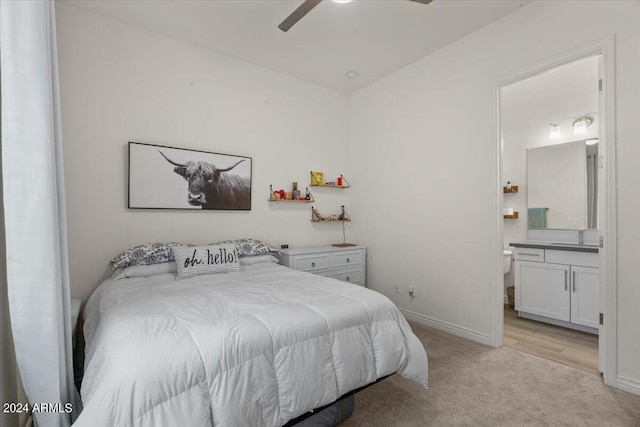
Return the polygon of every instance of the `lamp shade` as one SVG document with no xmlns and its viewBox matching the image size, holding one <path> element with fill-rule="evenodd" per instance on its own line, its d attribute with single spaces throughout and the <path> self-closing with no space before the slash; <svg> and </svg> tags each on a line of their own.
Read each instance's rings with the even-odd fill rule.
<svg viewBox="0 0 640 427">
<path fill-rule="evenodd" d="M 551 125 L 550 130 L 550 139 L 554 140 L 555 139 L 559 139 L 561 136 L 561 130 L 559 126 L 555 125 Z"/>
<path fill-rule="evenodd" d="M 582 119 L 577 121 L 574 123 L 574 135 L 582 135 L 586 134 L 587 130 L 588 123 L 586 119 Z"/>
</svg>

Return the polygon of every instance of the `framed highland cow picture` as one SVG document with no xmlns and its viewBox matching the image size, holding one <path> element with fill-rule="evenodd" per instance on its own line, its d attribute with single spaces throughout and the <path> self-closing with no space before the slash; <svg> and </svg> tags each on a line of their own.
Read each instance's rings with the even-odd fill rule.
<svg viewBox="0 0 640 427">
<path fill-rule="evenodd" d="M 128 208 L 133 209 L 177 209 L 200 210 L 251 210 L 252 158 L 248 157 L 134 142 L 129 142 L 128 151 L 129 157 L 129 179 Z"/>
</svg>

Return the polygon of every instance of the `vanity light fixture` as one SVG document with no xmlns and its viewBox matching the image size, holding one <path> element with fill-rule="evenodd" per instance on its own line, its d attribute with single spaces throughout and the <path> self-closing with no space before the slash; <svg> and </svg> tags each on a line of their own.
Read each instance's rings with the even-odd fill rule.
<svg viewBox="0 0 640 427">
<path fill-rule="evenodd" d="M 331 0 L 335 3 L 343 4 L 344 3 L 349 3 L 353 0 Z"/>
<path fill-rule="evenodd" d="M 587 128 L 592 122 L 592 120 L 586 117 L 582 117 L 584 118 L 581 118 L 573 124 L 574 128 L 574 135 L 582 135 L 586 134 L 587 130 Z"/>
<path fill-rule="evenodd" d="M 588 116 L 592 114 L 597 114 L 597 112 L 592 112 L 584 115 L 580 117 L 567 117 L 556 123 L 550 123 L 550 139 L 554 140 L 560 138 L 562 134 L 559 125 L 566 120 L 573 119 L 574 135 L 582 135 L 586 134 L 587 129 L 594 121 Z"/>
</svg>

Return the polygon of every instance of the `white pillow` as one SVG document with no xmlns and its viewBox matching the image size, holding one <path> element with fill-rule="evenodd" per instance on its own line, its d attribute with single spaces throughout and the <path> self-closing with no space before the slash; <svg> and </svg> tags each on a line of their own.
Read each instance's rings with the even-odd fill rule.
<svg viewBox="0 0 640 427">
<path fill-rule="evenodd" d="M 175 262 L 164 262 L 166 263 L 147 265 L 136 265 L 118 269 L 114 273 L 111 278 L 114 280 L 125 278 L 146 277 L 159 274 L 174 273 L 177 271 Z"/>
<path fill-rule="evenodd" d="M 240 270 L 239 258 L 234 244 L 222 244 L 197 247 L 174 247 L 172 248 L 176 262 L 177 270 L 177 276 L 179 279 L 201 275 L 222 273 L 236 271 Z"/>
<path fill-rule="evenodd" d="M 243 266 L 252 265 L 262 263 L 267 263 L 271 262 L 278 263 L 279 259 L 271 255 L 258 255 L 256 256 L 240 257 L 239 260 L 240 265 Z"/>
</svg>

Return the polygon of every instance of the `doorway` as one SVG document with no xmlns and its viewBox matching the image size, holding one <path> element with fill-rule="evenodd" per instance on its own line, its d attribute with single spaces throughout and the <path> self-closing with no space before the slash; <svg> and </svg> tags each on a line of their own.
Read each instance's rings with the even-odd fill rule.
<svg viewBox="0 0 640 427">
<path fill-rule="evenodd" d="M 613 39 L 608 39 L 579 49 L 509 76 L 496 84 L 497 137 L 499 156 L 499 210 L 506 209 L 498 227 L 500 231 L 500 253 L 513 242 L 544 241 L 571 241 L 565 236 L 573 234 L 593 246 L 595 269 L 594 305 L 591 316 L 596 315 L 596 321 L 615 318 L 615 275 L 612 262 L 615 258 L 615 246 L 604 244 L 613 233 L 615 204 L 612 204 L 613 164 L 604 162 L 613 151 L 613 120 L 612 95 L 601 89 L 613 84 L 612 59 Z M 554 315 L 542 316 L 534 309 L 520 307 L 520 313 L 507 306 L 506 286 L 515 284 L 516 267 L 512 261 L 510 273 L 498 280 L 494 310 L 495 328 L 494 342 L 497 346 L 506 345 L 593 373 L 603 372 L 606 384 L 614 384 L 615 373 L 615 322 L 592 323 L 586 328 Z M 551 202 L 532 202 L 537 206 L 529 206 L 527 150 L 568 143 L 581 144 L 584 155 L 584 198 L 573 191 L 562 194 L 563 187 L 570 188 L 566 176 L 549 172 L 549 181 L 555 184 L 556 199 L 576 198 L 582 210 L 564 214 L 563 223 L 558 223 L 558 209 L 545 205 Z M 597 165 L 587 180 L 586 167 L 588 162 Z M 543 216 L 535 221 L 528 221 L 528 213 Z M 553 139 L 551 128 L 554 123 L 560 134 Z M 593 157 L 594 146 L 587 149 L 587 143 L 597 143 L 597 155 Z M 588 199 L 598 200 L 596 204 L 587 209 Z M 517 190 L 507 192 L 504 188 L 508 185 Z M 567 265 L 565 275 L 573 278 Z M 587 186 L 588 180 L 599 185 Z M 574 266 L 579 273 L 581 267 Z M 579 306 L 573 301 L 574 308 Z"/>
</svg>

